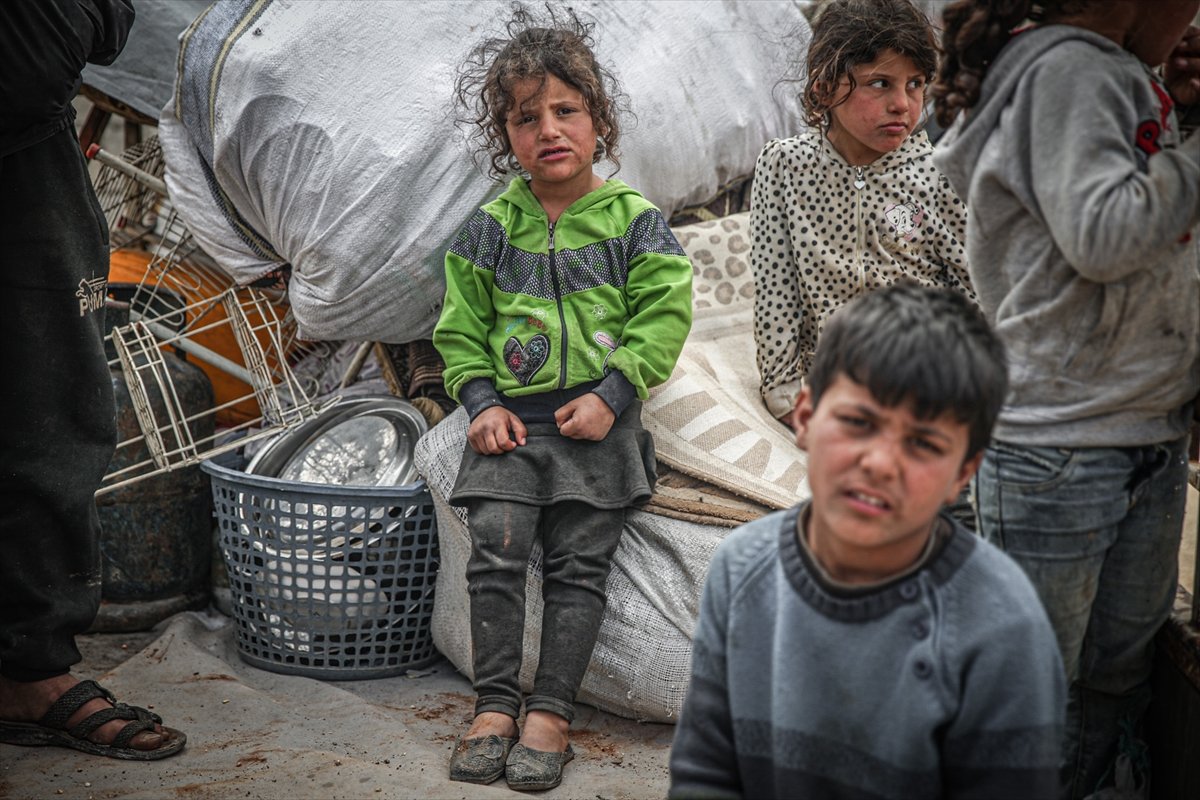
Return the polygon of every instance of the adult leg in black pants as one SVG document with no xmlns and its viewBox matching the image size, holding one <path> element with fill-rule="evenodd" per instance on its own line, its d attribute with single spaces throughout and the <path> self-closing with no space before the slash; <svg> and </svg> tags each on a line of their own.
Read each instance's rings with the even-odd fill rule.
<svg viewBox="0 0 1200 800">
<path fill-rule="evenodd" d="M 73 638 L 91 625 L 100 601 L 99 527 L 93 497 L 112 455 L 116 439 L 113 392 L 103 348 L 103 302 L 108 261 L 107 230 L 72 129 L 66 128 L 47 139 L 0 159 L 0 282 L 5 307 L 0 316 L 0 362 L 9 376 L 0 385 L 0 741 L 19 744 L 54 744 L 122 758 L 156 758 L 179 750 L 183 735 L 160 728 L 157 717 L 138 709 L 114 715 L 111 697 L 90 682 L 79 683 L 68 670 L 81 659 Z M 87 730 L 67 731 L 100 710 Z M 57 712 L 46 718 L 47 711 L 63 696 Z"/>
</svg>

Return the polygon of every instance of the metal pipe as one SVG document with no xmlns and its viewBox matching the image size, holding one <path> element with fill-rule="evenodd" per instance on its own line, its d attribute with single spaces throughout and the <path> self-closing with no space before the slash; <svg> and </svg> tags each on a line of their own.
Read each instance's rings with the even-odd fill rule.
<svg viewBox="0 0 1200 800">
<path fill-rule="evenodd" d="M 130 314 L 131 321 L 139 322 L 146 327 L 159 339 L 169 343 L 244 382 L 252 386 L 255 385 L 251 373 L 243 366 L 175 332 L 158 322 L 146 320 L 142 315 L 131 309 Z"/>
<path fill-rule="evenodd" d="M 149 173 L 102 149 L 97 144 L 93 144 L 86 150 L 86 158 L 95 160 L 120 172 L 153 190 L 164 197 L 168 195 L 167 186 L 163 180 Z"/>
<path fill-rule="evenodd" d="M 373 347 L 373 342 L 363 342 L 359 345 L 351 362 L 345 371 L 340 383 L 340 388 L 345 389 L 354 383 Z"/>
</svg>

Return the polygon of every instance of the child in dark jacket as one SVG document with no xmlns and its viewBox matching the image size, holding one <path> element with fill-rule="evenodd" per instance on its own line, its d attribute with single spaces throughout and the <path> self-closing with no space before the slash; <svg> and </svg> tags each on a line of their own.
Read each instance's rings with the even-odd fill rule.
<svg viewBox="0 0 1200 800">
<path fill-rule="evenodd" d="M 1031 584 L 1015 562 L 938 510 L 974 475 L 1005 393 L 1006 371 L 1002 347 L 972 303 L 955 292 L 900 283 L 858 297 L 833 315 L 818 345 L 812 369 L 792 414 L 798 445 L 807 452 L 812 500 L 742 526 L 719 546 L 706 580 L 694 641 L 692 678 L 671 752 L 671 796 L 717 798 L 1054 798 L 1066 683 L 1050 626 Z"/>
<path fill-rule="evenodd" d="M 653 443 L 639 416 L 648 389 L 668 379 L 691 325 L 691 266 L 658 209 L 621 181 L 601 179 L 592 168 L 604 155 L 617 165 L 619 129 L 616 83 L 591 52 L 589 28 L 574 17 L 536 25 L 519 10 L 505 38 L 488 40 L 477 48 L 458 79 L 458 99 L 471 113 L 495 173 L 519 170 L 506 192 L 472 216 L 446 255 L 447 296 L 433 341 L 445 360 L 446 390 L 463 404 L 471 419 L 465 452 L 450 502 L 468 507 L 473 549 L 468 568 L 477 716 L 450 760 L 451 779 L 488 784 L 504 774 L 511 789 L 538 790 L 559 785 L 564 764 L 574 756 L 567 740 L 574 700 L 595 646 L 605 602 L 605 585 L 628 505 L 648 499 L 655 479 Z M 542 543 L 544 609 L 539 663 L 522 731 L 518 731 L 526 575 L 533 544 Z"/>
</svg>

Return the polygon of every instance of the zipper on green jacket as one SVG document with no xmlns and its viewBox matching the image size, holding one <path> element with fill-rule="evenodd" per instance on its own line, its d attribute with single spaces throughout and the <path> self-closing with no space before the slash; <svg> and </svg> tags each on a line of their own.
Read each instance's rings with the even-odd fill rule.
<svg viewBox="0 0 1200 800">
<path fill-rule="evenodd" d="M 565 389 L 567 375 L 567 335 L 562 296 L 556 268 L 554 236 L 555 223 L 548 223 L 548 259 L 560 323 L 560 379 L 558 389 Z"/>
</svg>

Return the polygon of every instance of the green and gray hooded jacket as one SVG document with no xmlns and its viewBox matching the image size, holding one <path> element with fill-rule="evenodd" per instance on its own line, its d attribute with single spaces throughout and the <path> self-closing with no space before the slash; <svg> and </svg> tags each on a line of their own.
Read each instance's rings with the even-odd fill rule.
<svg viewBox="0 0 1200 800">
<path fill-rule="evenodd" d="M 432 340 L 445 361 L 444 381 L 450 396 L 466 405 L 471 416 L 500 401 L 496 393 L 517 397 L 597 383 L 596 391 L 618 415 L 634 396 L 644 400 L 650 388 L 669 378 L 691 326 L 692 266 L 657 208 L 623 182 L 613 179 L 571 204 L 553 226 L 524 179 L 515 177 L 504 194 L 474 213 L 446 254 L 445 266 L 447 286 L 443 309 Z"/>
</svg>

